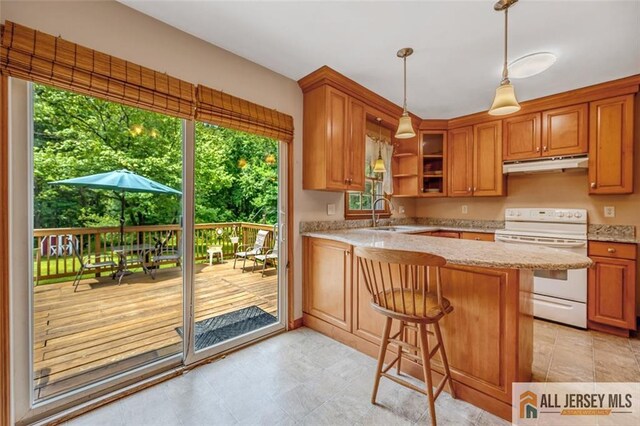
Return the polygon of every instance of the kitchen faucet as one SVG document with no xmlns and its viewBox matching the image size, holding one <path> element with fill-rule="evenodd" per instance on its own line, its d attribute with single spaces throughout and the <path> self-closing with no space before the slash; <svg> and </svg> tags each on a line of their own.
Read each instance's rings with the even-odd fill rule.
<svg viewBox="0 0 640 426">
<path fill-rule="evenodd" d="M 376 206 L 379 201 L 386 201 L 388 204 L 391 211 L 394 207 L 391 201 L 390 200 L 383 197 L 382 197 L 375 199 L 375 200 L 372 205 L 372 220 L 373 224 L 372 225 L 373 227 L 377 227 L 378 222 L 380 218 L 380 214 L 376 220 L 376 218 L 375 209 L 376 211 Z"/>
</svg>

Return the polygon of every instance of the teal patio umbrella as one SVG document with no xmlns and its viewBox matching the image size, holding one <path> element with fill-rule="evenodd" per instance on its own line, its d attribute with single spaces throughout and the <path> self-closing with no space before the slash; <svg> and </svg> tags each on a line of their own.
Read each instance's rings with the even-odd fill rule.
<svg viewBox="0 0 640 426">
<path fill-rule="evenodd" d="M 120 211 L 120 245 L 124 245 L 125 203 L 125 192 L 150 193 L 181 195 L 181 192 L 170 187 L 123 169 L 124 170 L 120 170 L 51 182 L 50 185 L 64 185 L 85 187 L 95 189 L 111 190 L 115 191 L 120 201 L 121 206 Z"/>
</svg>

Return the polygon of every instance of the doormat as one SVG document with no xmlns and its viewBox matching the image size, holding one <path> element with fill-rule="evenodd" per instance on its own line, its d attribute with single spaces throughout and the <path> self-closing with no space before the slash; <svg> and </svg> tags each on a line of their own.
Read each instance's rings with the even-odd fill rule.
<svg viewBox="0 0 640 426">
<path fill-rule="evenodd" d="M 236 311 L 199 321 L 195 323 L 195 350 L 197 351 L 255 330 L 277 322 L 277 318 L 256 306 L 251 306 Z M 177 327 L 176 331 L 184 338 L 182 327 Z"/>
</svg>

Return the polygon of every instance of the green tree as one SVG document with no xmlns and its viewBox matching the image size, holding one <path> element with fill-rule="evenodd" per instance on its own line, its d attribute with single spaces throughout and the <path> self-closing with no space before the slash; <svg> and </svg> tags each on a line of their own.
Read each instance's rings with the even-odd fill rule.
<svg viewBox="0 0 640 426">
<path fill-rule="evenodd" d="M 174 118 L 41 85 L 34 85 L 34 227 L 39 228 L 62 227 L 86 227 L 118 224 L 120 203 L 107 191 L 49 185 L 53 181 L 121 169 L 126 169 L 180 190 L 182 186 L 182 141 L 181 120 Z M 251 220 L 273 223 L 277 220 L 277 142 L 270 139 L 209 125 L 198 123 L 196 127 L 196 222 L 213 222 Z M 127 198 L 127 223 L 132 225 L 177 223 L 180 219 L 181 201 L 179 197 L 165 195 L 128 193 Z"/>
</svg>

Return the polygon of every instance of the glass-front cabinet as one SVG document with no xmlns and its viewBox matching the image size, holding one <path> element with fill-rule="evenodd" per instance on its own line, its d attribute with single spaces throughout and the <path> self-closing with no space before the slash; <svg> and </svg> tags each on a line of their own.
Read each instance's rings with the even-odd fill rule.
<svg viewBox="0 0 640 426">
<path fill-rule="evenodd" d="M 446 196 L 446 132 L 442 131 L 423 131 L 420 135 L 420 183 L 419 191 L 422 197 Z"/>
</svg>

